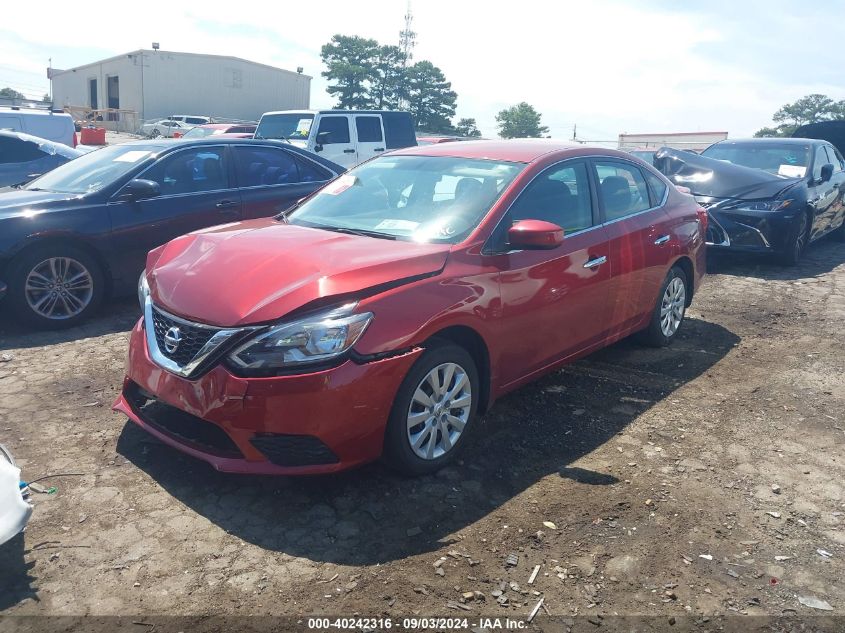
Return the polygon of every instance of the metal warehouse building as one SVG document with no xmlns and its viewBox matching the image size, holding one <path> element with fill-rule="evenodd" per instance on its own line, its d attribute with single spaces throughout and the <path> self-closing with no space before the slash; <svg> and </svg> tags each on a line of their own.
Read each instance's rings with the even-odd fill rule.
<svg viewBox="0 0 845 633">
<path fill-rule="evenodd" d="M 234 57 L 155 50 L 139 50 L 67 70 L 51 69 L 53 102 L 56 107 L 73 106 L 97 109 L 112 108 L 136 112 L 139 120 L 163 118 L 173 114 L 192 114 L 243 120 L 257 120 L 264 111 L 288 109 L 308 109 L 310 100 L 310 76 Z M 119 115 L 115 113 L 106 120 L 112 120 Z"/>
</svg>

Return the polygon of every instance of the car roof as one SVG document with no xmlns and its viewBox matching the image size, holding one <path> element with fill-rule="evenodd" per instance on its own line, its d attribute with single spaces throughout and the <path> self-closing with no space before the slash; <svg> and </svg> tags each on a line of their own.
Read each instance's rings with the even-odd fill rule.
<svg viewBox="0 0 845 633">
<path fill-rule="evenodd" d="M 774 145 L 803 145 L 820 143 L 821 141 L 814 139 L 783 137 L 767 137 L 764 138 L 726 139 L 713 144 L 711 147 L 717 145 L 745 144 Z"/>
<path fill-rule="evenodd" d="M 547 139 L 515 139 L 511 140 L 487 140 L 438 143 L 422 146 L 416 146 L 392 151 L 391 155 L 443 156 L 480 159 L 487 159 L 527 163 L 532 162 L 549 153 L 567 150 L 582 149 L 588 147 L 577 143 Z M 593 148 L 599 151 L 606 152 L 607 148 Z"/>
</svg>

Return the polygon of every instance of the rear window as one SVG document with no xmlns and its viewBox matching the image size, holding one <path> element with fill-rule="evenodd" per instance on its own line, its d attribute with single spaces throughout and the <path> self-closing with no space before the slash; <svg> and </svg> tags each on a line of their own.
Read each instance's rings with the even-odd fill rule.
<svg viewBox="0 0 845 633">
<path fill-rule="evenodd" d="M 379 116 L 355 116 L 357 134 L 359 142 L 382 142 L 382 137 L 381 122 Z"/>
<path fill-rule="evenodd" d="M 667 185 L 658 176 L 647 170 L 643 170 L 653 196 L 653 205 L 656 206 L 661 204 L 666 193 Z"/>
</svg>

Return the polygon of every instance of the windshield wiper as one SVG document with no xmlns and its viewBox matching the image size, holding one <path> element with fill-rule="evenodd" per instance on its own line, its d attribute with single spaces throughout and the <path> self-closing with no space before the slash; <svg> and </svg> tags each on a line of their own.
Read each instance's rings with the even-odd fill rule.
<svg viewBox="0 0 845 633">
<path fill-rule="evenodd" d="M 313 227 L 330 231 L 346 234 L 378 238 L 396 241 L 398 236 L 364 229 L 358 229 L 352 228 L 318 224 L 312 224 Z"/>
</svg>

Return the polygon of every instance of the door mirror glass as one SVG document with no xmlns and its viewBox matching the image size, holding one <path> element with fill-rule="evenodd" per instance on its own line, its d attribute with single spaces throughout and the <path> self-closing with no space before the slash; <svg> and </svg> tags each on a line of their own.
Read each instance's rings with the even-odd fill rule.
<svg viewBox="0 0 845 633">
<path fill-rule="evenodd" d="M 141 200 L 156 197 L 161 193 L 159 184 L 155 181 L 144 179 L 132 179 L 124 188 L 124 193 L 128 196 L 130 200 Z"/>
<path fill-rule="evenodd" d="M 822 166 L 821 171 L 820 182 L 823 183 L 828 182 L 832 177 L 834 168 L 833 165 L 828 163 Z"/>
<path fill-rule="evenodd" d="M 563 243 L 564 235 L 564 229 L 553 223 L 541 220 L 526 219 L 516 222 L 508 231 L 508 244 L 512 249 L 533 250 L 542 250 L 555 248 Z"/>
</svg>

